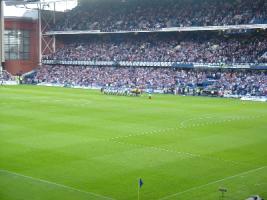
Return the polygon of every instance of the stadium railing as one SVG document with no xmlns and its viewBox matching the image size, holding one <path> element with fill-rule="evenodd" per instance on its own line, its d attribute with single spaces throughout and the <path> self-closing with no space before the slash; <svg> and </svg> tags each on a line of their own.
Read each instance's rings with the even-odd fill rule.
<svg viewBox="0 0 267 200">
<path fill-rule="evenodd" d="M 77 60 L 73 61 L 59 60 L 43 59 L 42 63 L 44 64 L 51 65 L 67 65 L 88 66 L 112 66 L 133 67 L 166 67 L 187 68 L 230 68 L 251 69 L 267 69 L 267 63 L 214 63 L 194 63 L 172 62 L 146 62 L 138 61 L 134 62 L 128 61 L 95 61 Z"/>
</svg>

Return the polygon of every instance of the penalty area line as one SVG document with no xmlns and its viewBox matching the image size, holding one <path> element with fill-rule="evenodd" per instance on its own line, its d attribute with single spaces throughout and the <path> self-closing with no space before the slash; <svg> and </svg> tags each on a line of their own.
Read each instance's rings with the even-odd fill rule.
<svg viewBox="0 0 267 200">
<path fill-rule="evenodd" d="M 69 186 L 62 184 L 50 181 L 43 179 L 33 177 L 29 176 L 14 172 L 8 170 L 0 169 L 0 173 L 2 172 L 4 173 L 13 175 L 21 177 L 28 179 L 29 179 L 43 183 L 45 183 L 51 185 L 52 185 L 74 191 L 86 194 L 98 197 L 103 199 L 116 200 L 113 198 L 109 197 L 95 193 L 82 190 Z"/>
<path fill-rule="evenodd" d="M 262 166 L 264 167 L 261 167 L 254 169 L 243 172 L 235 175 L 231 176 L 225 178 L 210 182 L 206 184 L 190 188 L 186 190 L 173 194 L 163 197 L 157 200 L 163 200 L 183 194 L 189 192 L 199 189 L 203 188 L 207 186 L 215 184 L 221 182 L 228 180 L 244 175 L 249 174 L 254 172 L 259 171 L 267 167 L 267 166 Z"/>
</svg>

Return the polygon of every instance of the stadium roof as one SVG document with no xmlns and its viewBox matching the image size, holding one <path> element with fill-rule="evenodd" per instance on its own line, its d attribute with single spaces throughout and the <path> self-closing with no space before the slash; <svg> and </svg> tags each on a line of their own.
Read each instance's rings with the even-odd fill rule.
<svg viewBox="0 0 267 200">
<path fill-rule="evenodd" d="M 20 5 L 29 4 L 33 3 L 40 2 L 39 0 L 5 0 L 6 5 L 10 6 L 13 5 Z"/>
<path fill-rule="evenodd" d="M 4 0 L 6 4 L 6 5 L 10 6 L 11 5 L 20 5 L 33 4 L 47 2 L 49 1 L 41 0 Z M 51 0 L 51 2 L 62 2 L 62 0 L 54 0 L 56 1 Z"/>
<path fill-rule="evenodd" d="M 31 8 L 36 7 L 37 4 L 41 4 L 46 5 L 54 4 L 54 2 L 57 6 L 56 7 L 56 11 L 62 11 L 69 10 L 76 6 L 77 4 L 77 0 L 4 0 L 6 6 L 26 6 L 27 8 Z M 53 8 L 49 9 L 49 6 L 47 6 L 46 10 L 53 10 L 51 9 Z"/>
<path fill-rule="evenodd" d="M 42 7 L 43 10 L 54 10 L 54 8 L 53 4 L 55 3 L 56 7 L 55 11 L 63 11 L 70 10 L 75 7 L 77 6 L 77 0 L 5 0 L 4 3 L 5 1 L 4 13 L 5 17 L 24 17 L 37 18 L 37 14 L 35 9 L 38 7 L 37 3 L 41 3 L 45 6 Z"/>
</svg>

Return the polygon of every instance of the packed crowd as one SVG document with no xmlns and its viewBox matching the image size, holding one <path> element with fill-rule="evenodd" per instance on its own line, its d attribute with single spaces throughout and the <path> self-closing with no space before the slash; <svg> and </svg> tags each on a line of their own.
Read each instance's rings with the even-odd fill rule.
<svg viewBox="0 0 267 200">
<path fill-rule="evenodd" d="M 267 61 L 267 56 L 264 55 L 267 51 L 267 39 L 266 35 L 235 36 L 212 34 L 202 34 L 188 33 L 186 34 L 172 33 L 170 34 L 145 34 L 121 36 L 88 36 L 84 39 L 70 38 L 67 39 L 68 42 L 63 41 L 65 46 L 57 49 L 56 53 L 44 56 L 43 59 L 66 60 L 79 60 L 102 61 L 138 61 L 161 62 L 184 62 L 189 63 L 193 62 L 208 63 L 258 63 Z"/>
<path fill-rule="evenodd" d="M 14 81 L 15 80 L 13 76 L 6 71 L 4 70 L 2 71 L 0 71 L 0 81 L 1 83 L 5 81 Z"/>
<path fill-rule="evenodd" d="M 215 26 L 226 25 L 266 23 L 267 21 L 267 0 L 235 0 L 231 1 L 225 0 L 205 0 L 201 1 L 189 0 L 139 0 L 131 1 L 123 0 L 121 1 L 111 2 L 103 1 L 85 1 L 71 11 L 67 12 L 53 27 L 53 30 L 98 30 L 105 31 L 134 30 L 139 29 L 143 30 L 173 27 L 204 26 L 217 25 Z"/>
<path fill-rule="evenodd" d="M 121 88 L 122 87 L 126 87 L 130 88 L 137 87 L 141 89 L 158 89 L 167 91 L 171 89 L 183 94 L 190 89 L 200 88 L 205 89 L 211 88 L 217 90 L 222 94 L 239 95 L 244 95 L 267 96 L 267 71 L 231 71 L 209 70 L 183 70 L 175 68 L 160 68 L 124 67 L 97 67 L 75 66 L 68 66 L 56 65 L 54 66 L 43 66 L 38 69 L 34 77 L 30 78 L 27 82 L 34 83 L 45 83 L 58 84 L 66 86 L 97 87 L 102 87 L 109 86 Z"/>
</svg>

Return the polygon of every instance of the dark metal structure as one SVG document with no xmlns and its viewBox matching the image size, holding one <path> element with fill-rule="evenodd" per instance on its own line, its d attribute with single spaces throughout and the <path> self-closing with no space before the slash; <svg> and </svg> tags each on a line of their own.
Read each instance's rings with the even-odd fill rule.
<svg viewBox="0 0 267 200">
<path fill-rule="evenodd" d="M 4 2 L 1 0 L 0 1 L 0 74 L 2 71 L 5 60 L 4 55 L 4 12 L 3 14 L 4 10 L 3 8 L 4 6 Z"/>
</svg>

